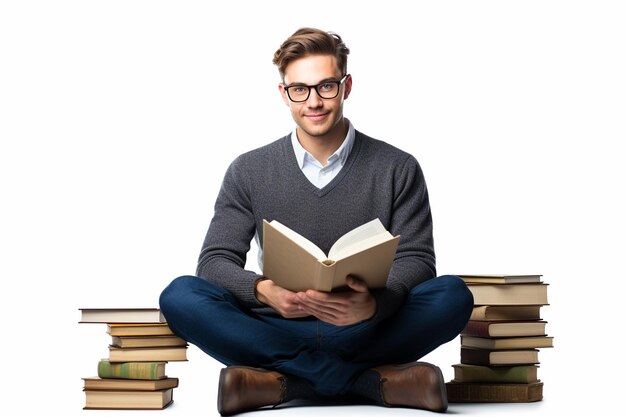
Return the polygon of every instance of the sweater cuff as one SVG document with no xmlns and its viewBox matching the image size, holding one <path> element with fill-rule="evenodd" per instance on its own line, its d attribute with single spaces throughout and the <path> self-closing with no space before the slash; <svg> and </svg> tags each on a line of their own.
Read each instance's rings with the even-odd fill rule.
<svg viewBox="0 0 626 417">
<path fill-rule="evenodd" d="M 264 276 L 261 276 L 261 277 L 255 280 L 254 283 L 254 296 L 257 302 L 258 302 L 261 304 L 266 305 L 263 303 L 259 300 L 257 288 L 259 283 L 262 281 L 267 280 L 268 278 Z"/>
</svg>

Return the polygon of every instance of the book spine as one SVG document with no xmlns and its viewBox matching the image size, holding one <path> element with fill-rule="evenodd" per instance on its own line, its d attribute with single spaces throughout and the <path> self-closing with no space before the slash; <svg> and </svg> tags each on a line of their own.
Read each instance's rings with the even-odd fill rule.
<svg viewBox="0 0 626 417">
<path fill-rule="evenodd" d="M 514 383 L 523 384 L 536 381 L 536 367 L 532 366 L 493 367 L 485 366 L 472 366 L 474 367 L 461 369 L 455 367 L 455 380 L 462 382 L 483 382 Z"/>
<path fill-rule="evenodd" d="M 449 403 L 482 403 L 480 402 L 494 403 L 498 402 L 503 403 L 530 402 L 540 401 L 543 397 L 543 383 L 523 384 L 505 384 L 457 383 L 451 382 L 446 384 L 448 399 Z"/>
<path fill-rule="evenodd" d="M 486 337 L 491 337 L 490 332 L 490 321 L 475 321 L 471 320 L 467 322 L 465 327 L 460 334 L 463 336 Z"/>
<path fill-rule="evenodd" d="M 98 363 L 98 377 L 103 378 L 141 379 L 147 379 L 154 380 L 160 378 L 158 373 L 161 363 L 151 362 L 135 362 L 113 363 L 103 360 Z"/>
<path fill-rule="evenodd" d="M 461 347 L 461 363 L 465 364 L 486 365 L 490 365 L 490 351 L 481 349 L 467 348 Z"/>
<path fill-rule="evenodd" d="M 318 262 L 316 273 L 316 283 L 320 291 L 329 292 L 333 290 L 334 285 L 336 270 L 337 272 L 336 262 L 329 263 L 327 264 Z"/>
<path fill-rule="evenodd" d="M 486 349 L 496 349 L 495 342 L 500 339 L 488 338 L 481 338 L 470 336 L 466 336 L 462 335 L 460 338 L 461 343 L 461 347 L 473 348 Z"/>
</svg>

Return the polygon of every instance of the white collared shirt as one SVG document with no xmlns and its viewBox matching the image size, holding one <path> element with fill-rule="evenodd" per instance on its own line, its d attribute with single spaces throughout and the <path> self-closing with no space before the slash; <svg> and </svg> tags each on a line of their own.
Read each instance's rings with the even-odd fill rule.
<svg viewBox="0 0 626 417">
<path fill-rule="evenodd" d="M 296 129 L 291 133 L 291 141 L 299 167 L 310 182 L 318 188 L 322 188 L 328 184 L 340 171 L 344 165 L 349 155 L 353 145 L 355 136 L 355 131 L 353 126 L 350 121 L 346 119 L 349 127 L 346 137 L 340 147 L 329 157 L 326 165 L 324 166 L 307 151 L 302 147 L 297 138 Z"/>
</svg>

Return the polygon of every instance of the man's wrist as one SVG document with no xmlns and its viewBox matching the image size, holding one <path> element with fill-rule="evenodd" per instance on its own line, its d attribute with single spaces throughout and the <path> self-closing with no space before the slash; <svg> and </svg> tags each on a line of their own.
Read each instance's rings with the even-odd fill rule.
<svg viewBox="0 0 626 417">
<path fill-rule="evenodd" d="M 260 302 L 264 304 L 267 304 L 267 300 L 265 296 L 259 292 L 259 284 L 263 282 L 264 281 L 268 280 L 268 278 L 263 276 L 256 280 L 254 284 L 254 294 L 256 299 Z"/>
</svg>

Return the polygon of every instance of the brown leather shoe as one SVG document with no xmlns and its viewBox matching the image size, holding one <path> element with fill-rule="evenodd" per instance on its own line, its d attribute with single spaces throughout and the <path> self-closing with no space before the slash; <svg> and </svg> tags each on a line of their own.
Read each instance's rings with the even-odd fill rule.
<svg viewBox="0 0 626 417">
<path fill-rule="evenodd" d="M 230 366 L 221 370 L 220 375 L 218 394 L 218 410 L 220 414 L 225 416 L 259 408 L 264 406 L 277 405 L 283 402 L 285 393 L 285 387 L 286 381 L 285 377 L 278 372 L 257 368 L 238 366 Z"/>
<path fill-rule="evenodd" d="M 440 367 L 424 362 L 413 362 L 401 365 L 391 365 L 378 367 L 371 369 L 380 375 L 381 391 L 382 399 L 386 406 L 408 407 L 440 412 L 446 411 L 448 404 L 444 379 Z"/>
</svg>

